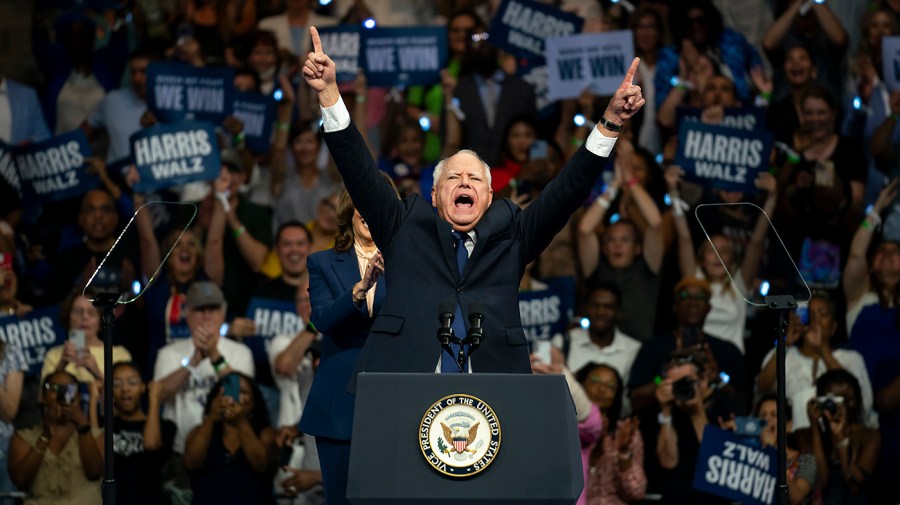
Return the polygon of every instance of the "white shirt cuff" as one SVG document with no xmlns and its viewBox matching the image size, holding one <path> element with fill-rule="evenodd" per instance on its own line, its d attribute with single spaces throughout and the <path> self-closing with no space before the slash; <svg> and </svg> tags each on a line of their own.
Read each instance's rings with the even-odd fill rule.
<svg viewBox="0 0 900 505">
<path fill-rule="evenodd" d="M 343 130 L 350 125 L 351 119 L 349 112 L 340 96 L 338 100 L 332 107 L 325 108 L 320 106 L 323 122 L 323 128 L 325 132 L 331 132 Z"/>
<path fill-rule="evenodd" d="M 595 126 L 591 132 L 585 143 L 586 149 L 598 156 L 605 157 L 609 157 L 616 142 L 617 138 L 604 136 Z"/>
</svg>

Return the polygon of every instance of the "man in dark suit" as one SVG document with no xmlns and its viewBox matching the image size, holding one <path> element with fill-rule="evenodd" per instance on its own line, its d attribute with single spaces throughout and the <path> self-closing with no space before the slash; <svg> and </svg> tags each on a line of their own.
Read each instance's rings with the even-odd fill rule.
<svg viewBox="0 0 900 505">
<path fill-rule="evenodd" d="M 475 304 L 483 306 L 485 339 L 477 353 L 470 357 L 468 372 L 531 373 L 526 339 L 519 316 L 518 287 L 525 265 L 537 257 L 587 197 L 624 122 L 633 116 L 644 103 L 639 87 L 631 84 L 639 61 L 635 59 L 596 129 L 557 177 L 525 211 L 507 199 L 493 203 L 489 167 L 471 151 L 462 151 L 437 165 L 431 203 L 415 194 L 398 201 L 392 189 L 386 184 L 357 129 L 352 124 L 335 82 L 335 64 L 322 50 L 317 30 L 310 28 L 314 52 L 309 54 L 302 70 L 306 81 L 317 93 L 323 112 L 324 137 L 356 207 L 367 223 L 377 247 L 383 252 L 386 281 L 392 287 L 366 341 L 357 370 L 372 372 L 417 372 L 452 371 L 443 365 L 453 361 L 433 338 L 439 326 L 438 308 L 446 302 L 457 308 L 456 325 Z"/>
<path fill-rule="evenodd" d="M 531 85 L 515 75 L 506 74 L 498 65 L 498 51 L 486 41 L 471 42 L 459 80 L 454 91 L 454 97 L 459 100 L 459 108 L 464 114 L 461 120 L 461 147 L 473 150 L 490 166 L 501 165 L 503 148 L 505 142 L 506 130 L 511 119 L 523 115 L 537 117 L 535 92 Z"/>
</svg>

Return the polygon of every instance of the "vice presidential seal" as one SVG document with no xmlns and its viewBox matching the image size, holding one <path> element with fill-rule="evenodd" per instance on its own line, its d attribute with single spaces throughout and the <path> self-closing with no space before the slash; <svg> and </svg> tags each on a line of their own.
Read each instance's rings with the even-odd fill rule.
<svg viewBox="0 0 900 505">
<path fill-rule="evenodd" d="M 481 472 L 491 464 L 499 451 L 501 440 L 501 428 L 493 410 L 487 403 L 476 397 L 463 394 L 454 394 L 440 399 L 427 409 L 420 424 L 419 441 L 422 452 L 429 464 L 439 472 L 452 477 L 467 477 Z"/>
</svg>

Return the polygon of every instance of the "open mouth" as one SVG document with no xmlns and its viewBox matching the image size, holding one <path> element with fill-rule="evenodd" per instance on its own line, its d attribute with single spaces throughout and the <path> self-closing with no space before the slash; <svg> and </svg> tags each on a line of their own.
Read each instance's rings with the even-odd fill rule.
<svg viewBox="0 0 900 505">
<path fill-rule="evenodd" d="M 458 208 L 472 208 L 474 204 L 474 200 L 470 195 L 462 194 L 457 197 L 454 201 L 454 205 Z"/>
</svg>

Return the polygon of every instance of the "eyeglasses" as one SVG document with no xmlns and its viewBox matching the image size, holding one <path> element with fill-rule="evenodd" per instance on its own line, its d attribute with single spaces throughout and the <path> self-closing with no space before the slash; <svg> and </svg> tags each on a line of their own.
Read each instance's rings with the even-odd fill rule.
<svg viewBox="0 0 900 505">
<path fill-rule="evenodd" d="M 704 301 L 708 301 L 710 297 L 706 292 L 701 291 L 693 292 L 685 291 L 681 291 L 676 298 L 679 300 L 687 300 Z"/>
</svg>

